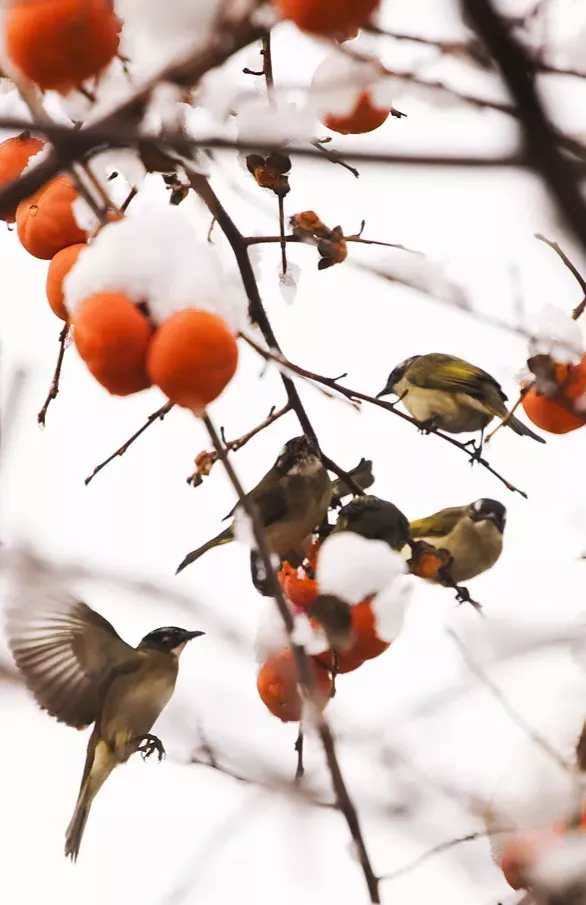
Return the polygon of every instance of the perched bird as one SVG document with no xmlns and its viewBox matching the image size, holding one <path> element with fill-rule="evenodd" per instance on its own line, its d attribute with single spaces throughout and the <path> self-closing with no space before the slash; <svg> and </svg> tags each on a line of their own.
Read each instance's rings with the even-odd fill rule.
<svg viewBox="0 0 586 905">
<path fill-rule="evenodd" d="M 344 531 L 351 531 L 367 539 L 379 539 L 388 543 L 391 548 L 397 551 L 401 551 L 409 539 L 409 522 L 406 516 L 393 504 L 372 495 L 366 495 L 357 497 L 340 509 L 337 521 L 333 529 L 332 534 Z"/>
<path fill-rule="evenodd" d="M 465 506 L 444 509 L 427 517 L 410 523 L 411 539 L 424 541 L 440 549 L 447 549 L 453 557 L 449 572 L 454 582 L 458 584 L 473 578 L 492 567 L 501 555 L 503 544 L 503 534 L 506 522 L 506 509 L 499 501 L 483 498 Z"/>
<path fill-rule="evenodd" d="M 292 565 L 299 565 L 312 533 L 326 514 L 332 496 L 332 483 L 317 451 L 311 441 L 303 435 L 287 441 L 274 465 L 255 488 L 245 496 L 256 505 L 271 552 L 288 559 Z M 228 528 L 199 548 L 186 556 L 177 569 L 177 574 L 209 550 L 234 540 L 234 523 Z M 238 503 L 226 518 L 232 516 L 239 507 Z"/>
<path fill-rule="evenodd" d="M 546 441 L 514 416 L 509 414 L 505 405 L 507 398 L 498 382 L 489 374 L 464 360 L 437 352 L 424 355 L 412 356 L 393 369 L 383 390 L 377 394 L 377 398 L 393 393 L 399 396 L 412 417 L 424 428 L 435 427 L 452 434 L 483 431 L 493 418 L 507 419 L 507 426 L 519 435 L 528 436 L 541 443 Z"/>
<path fill-rule="evenodd" d="M 178 657 L 188 641 L 205 633 L 173 627 L 158 628 L 145 636 L 135 649 L 123 641 L 108 621 L 84 603 L 65 593 L 47 590 L 30 596 L 30 605 L 14 606 L 7 615 L 7 639 L 16 664 L 40 706 L 60 721 L 79 730 L 95 724 L 88 743 L 86 761 L 76 807 L 66 834 L 65 854 L 76 861 L 85 826 L 93 799 L 114 768 L 139 750 L 146 758 L 157 750 L 160 761 L 165 752 L 161 741 L 149 731 L 172 696 L 178 672 Z"/>
</svg>

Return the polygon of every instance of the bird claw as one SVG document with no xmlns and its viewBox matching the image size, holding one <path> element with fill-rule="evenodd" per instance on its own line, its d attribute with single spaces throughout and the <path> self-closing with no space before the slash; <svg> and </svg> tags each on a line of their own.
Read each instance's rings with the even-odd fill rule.
<svg viewBox="0 0 586 905">
<path fill-rule="evenodd" d="M 428 435 L 435 431 L 437 425 L 435 417 L 425 421 L 419 422 L 418 425 L 419 432 L 425 435 Z"/>
<path fill-rule="evenodd" d="M 151 734 L 147 734 L 138 740 L 139 743 L 135 749 L 140 752 L 145 761 L 153 754 L 157 752 L 159 764 L 166 755 L 166 752 L 163 744 L 159 738 Z"/>
</svg>

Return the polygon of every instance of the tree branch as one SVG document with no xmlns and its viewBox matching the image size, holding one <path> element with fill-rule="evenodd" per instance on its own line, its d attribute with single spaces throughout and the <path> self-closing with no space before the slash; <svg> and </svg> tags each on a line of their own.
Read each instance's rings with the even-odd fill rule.
<svg viewBox="0 0 586 905">
<path fill-rule="evenodd" d="M 164 419 L 174 406 L 174 403 L 168 402 L 150 415 L 140 429 L 133 434 L 128 440 L 105 460 L 94 468 L 93 472 L 84 480 L 86 487 L 100 471 L 116 458 L 125 454 L 128 449 L 155 421 Z"/>
<path fill-rule="evenodd" d="M 59 384 L 69 330 L 69 325 L 67 322 L 59 333 L 59 351 L 53 376 L 47 396 L 43 405 L 37 416 L 38 424 L 44 428 L 47 412 L 51 401 L 55 399 L 59 392 Z"/>
<path fill-rule="evenodd" d="M 215 449 L 239 498 L 239 503 L 252 522 L 255 541 L 267 578 L 267 582 L 284 624 L 297 670 L 300 684 L 304 696 L 311 706 L 311 711 L 325 754 L 336 798 L 337 806 L 343 814 L 355 845 L 368 888 L 371 904 L 376 905 L 380 904 L 379 882 L 373 871 L 363 837 L 357 813 L 349 793 L 338 762 L 335 742 L 327 721 L 317 703 L 317 690 L 305 648 L 294 642 L 293 637 L 295 625 L 293 616 L 285 599 L 272 563 L 271 554 L 262 525 L 255 505 L 246 495 L 229 459 L 228 454 L 222 443 L 209 416 L 205 415 L 203 419 Z"/>
</svg>

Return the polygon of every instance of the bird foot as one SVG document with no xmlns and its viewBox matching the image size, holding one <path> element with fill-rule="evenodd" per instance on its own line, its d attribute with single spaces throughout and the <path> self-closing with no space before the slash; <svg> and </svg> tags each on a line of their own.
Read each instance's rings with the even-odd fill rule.
<svg viewBox="0 0 586 905">
<path fill-rule="evenodd" d="M 459 585 L 454 585 L 454 589 L 456 590 L 456 600 L 459 605 L 466 603 L 472 606 L 480 615 L 484 615 L 480 604 L 472 598 L 467 588 Z"/>
<path fill-rule="evenodd" d="M 482 455 L 483 449 L 483 444 L 481 443 L 479 444 L 473 439 L 468 441 L 463 444 L 463 449 L 471 449 L 470 464 L 471 466 L 480 461 Z"/>
<path fill-rule="evenodd" d="M 140 752 L 144 760 L 147 760 L 152 754 L 157 753 L 159 762 L 167 755 L 163 744 L 159 738 L 151 734 L 147 734 L 135 740 L 138 742 L 136 750 Z"/>
<path fill-rule="evenodd" d="M 425 421 L 418 422 L 418 428 L 420 433 L 425 434 L 429 434 L 436 431 L 437 423 L 435 418 L 432 418 Z"/>
</svg>

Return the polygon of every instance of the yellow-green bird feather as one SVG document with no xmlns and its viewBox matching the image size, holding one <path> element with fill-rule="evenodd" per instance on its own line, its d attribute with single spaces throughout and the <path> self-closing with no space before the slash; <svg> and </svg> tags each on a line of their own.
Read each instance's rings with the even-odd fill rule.
<svg viewBox="0 0 586 905">
<path fill-rule="evenodd" d="M 332 483 L 319 455 L 312 442 L 305 435 L 288 440 L 274 465 L 247 497 L 255 505 L 271 551 L 295 564 L 300 562 L 312 534 L 326 514 L 332 495 Z M 186 556 L 177 569 L 177 573 L 198 559 L 210 549 L 230 542 L 234 539 L 233 524 L 217 536 Z M 237 507 L 227 517 L 232 515 Z"/>
<path fill-rule="evenodd" d="M 507 398 L 498 382 L 488 373 L 463 359 L 440 353 L 412 356 L 400 364 L 390 374 L 385 388 L 378 394 L 377 398 L 393 393 L 399 396 L 403 404 L 415 420 L 424 425 L 431 425 L 452 434 L 483 431 L 494 417 L 502 419 L 508 416 L 507 425 L 517 434 L 530 437 L 541 443 L 546 442 L 515 416 L 510 416 L 505 404 Z"/>
<path fill-rule="evenodd" d="M 17 666 L 41 708 L 71 727 L 83 729 L 94 723 L 94 729 L 88 743 L 86 761 L 76 806 L 66 834 L 65 854 L 76 861 L 92 801 L 113 769 L 140 749 L 147 756 L 157 749 L 161 757 L 164 749 L 160 741 L 149 732 L 173 694 L 178 670 L 178 657 L 187 642 L 204 633 L 199 631 L 191 632 L 172 626 L 158 629 L 145 636 L 136 649 L 124 642 L 109 622 L 88 606 L 64 592 L 42 589 L 37 592 L 29 591 L 27 599 L 15 603 L 8 612 L 6 626 L 9 646 Z"/>
<path fill-rule="evenodd" d="M 440 548 L 447 549 L 454 558 L 449 571 L 454 582 L 458 584 L 475 577 L 493 566 L 501 555 L 503 544 L 503 535 L 506 523 L 506 509 L 500 502 L 483 497 L 466 506 L 446 508 L 429 516 L 410 523 L 411 540 L 421 540 Z M 405 557 L 410 557 L 410 548 L 406 547 L 403 553 Z"/>
</svg>

